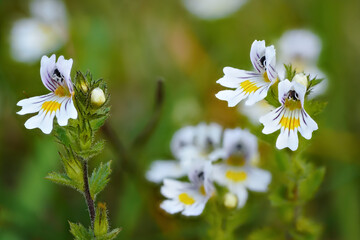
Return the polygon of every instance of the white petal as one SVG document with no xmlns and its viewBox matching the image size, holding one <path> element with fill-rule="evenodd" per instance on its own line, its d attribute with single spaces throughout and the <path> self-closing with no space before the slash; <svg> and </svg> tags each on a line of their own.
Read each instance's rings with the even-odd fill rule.
<svg viewBox="0 0 360 240">
<path fill-rule="evenodd" d="M 277 73 L 275 69 L 276 65 L 276 52 L 274 46 L 270 46 L 266 48 L 265 56 L 266 58 L 266 63 L 267 75 L 270 81 L 273 82 L 275 81 L 277 77 Z"/>
<path fill-rule="evenodd" d="M 44 55 L 41 59 L 40 73 L 41 79 L 45 87 L 51 91 L 55 91 L 58 85 L 55 81 L 54 82 L 51 77 L 52 75 L 52 71 L 55 69 L 55 65 L 56 57 L 54 53 L 50 58 Z"/>
<path fill-rule="evenodd" d="M 161 208 L 167 212 L 171 214 L 174 214 L 179 212 L 183 210 L 184 209 L 184 205 L 177 200 L 164 200 L 160 205 Z"/>
<path fill-rule="evenodd" d="M 289 80 L 285 79 L 285 80 L 279 82 L 278 87 L 278 99 L 281 104 L 283 101 L 284 96 L 289 92 L 292 86 L 291 82 Z"/>
<path fill-rule="evenodd" d="M 248 193 L 245 187 L 242 185 L 236 184 L 238 185 L 229 187 L 229 190 L 237 196 L 238 200 L 238 208 L 242 208 L 245 204 L 247 200 L 248 196 Z"/>
<path fill-rule="evenodd" d="M 265 49 L 266 49 L 264 40 L 261 41 L 255 40 L 252 44 L 250 52 L 250 57 L 252 64 L 254 68 L 257 72 L 262 73 L 264 72 L 264 67 L 260 65 L 260 60 L 264 55 L 265 57 Z"/>
<path fill-rule="evenodd" d="M 71 92 L 73 88 L 72 85 L 70 74 L 73 62 L 74 61 L 70 58 L 69 60 L 65 60 L 63 56 L 60 56 L 57 61 L 56 66 L 60 72 L 64 77 L 68 87 L 70 90 Z"/>
<path fill-rule="evenodd" d="M 202 200 L 204 201 L 197 201 L 193 204 L 185 207 L 184 211 L 182 213 L 183 215 L 188 216 L 196 216 L 200 215 L 203 211 L 205 207 L 207 200 L 206 201 Z"/>
<path fill-rule="evenodd" d="M 67 114 L 69 118 L 73 119 L 77 119 L 78 114 L 76 109 L 74 105 L 73 99 L 71 99 L 71 100 L 67 102 L 66 109 Z"/>
<path fill-rule="evenodd" d="M 274 132 L 281 128 L 280 121 L 284 113 L 284 107 L 280 107 L 272 111 L 264 116 L 260 117 L 259 121 L 264 125 L 264 129 L 261 131 L 265 134 L 269 134 Z"/>
<path fill-rule="evenodd" d="M 298 142 L 297 129 L 293 130 L 285 129 L 283 126 L 279 135 L 276 142 L 276 146 L 278 149 L 282 149 L 287 147 L 294 151 L 298 148 Z"/>
<path fill-rule="evenodd" d="M 193 144 L 194 143 L 194 139 L 195 133 L 196 132 L 195 127 L 191 126 L 186 126 L 176 131 L 172 138 L 170 145 L 172 153 L 176 158 L 180 158 L 181 152 L 183 148 Z"/>
<path fill-rule="evenodd" d="M 248 177 L 246 183 L 247 188 L 248 188 L 253 191 L 259 192 L 263 192 L 267 191 L 267 188 L 271 181 L 271 173 L 267 171 L 257 168 L 252 167 L 247 171 Z"/>
<path fill-rule="evenodd" d="M 46 114 L 44 111 L 40 111 L 38 115 L 34 116 L 26 121 L 25 123 L 25 127 L 28 129 L 30 129 L 39 128 L 43 133 L 48 134 L 52 131 L 53 125 L 53 121 L 55 114 L 55 112 L 50 113 Z"/>
<path fill-rule="evenodd" d="M 247 106 L 255 104 L 255 103 L 260 101 L 264 99 L 267 95 L 268 90 L 271 85 L 272 84 L 268 84 L 261 87 L 257 90 L 251 94 L 249 94 L 248 99 L 245 103 Z"/>
<path fill-rule="evenodd" d="M 163 179 L 168 178 L 178 178 L 186 175 L 185 168 L 184 170 L 178 161 L 171 161 L 157 160 L 159 161 L 154 161 L 151 165 L 150 169 L 146 174 L 146 178 L 150 181 L 157 183 L 159 183 L 163 181 Z"/>
<path fill-rule="evenodd" d="M 316 122 L 307 114 L 305 110 L 302 110 L 302 112 L 300 115 L 300 126 L 298 129 L 301 135 L 306 139 L 311 139 L 312 135 L 312 132 L 318 129 L 318 126 Z"/>
<path fill-rule="evenodd" d="M 162 195 L 163 195 L 168 198 L 176 198 L 181 192 L 186 190 L 187 189 L 191 189 L 192 187 L 191 183 L 183 182 L 171 179 L 164 179 L 163 183 L 165 184 L 162 186 L 160 192 L 161 190 Z"/>
<path fill-rule="evenodd" d="M 304 100 L 307 87 L 300 83 L 294 81 L 292 82 L 293 86 L 294 89 L 299 96 L 299 99 L 303 107 L 304 103 Z"/>
<path fill-rule="evenodd" d="M 41 107 L 44 102 L 49 100 L 55 96 L 53 93 L 48 93 L 50 94 L 39 96 L 33 97 L 25 99 L 22 100 L 17 103 L 17 106 L 22 106 L 22 109 L 16 114 L 22 115 L 30 113 L 34 113 L 40 111 Z"/>
<path fill-rule="evenodd" d="M 218 99 L 228 101 L 228 105 L 229 107 L 233 107 L 239 103 L 239 102 L 245 98 L 246 98 L 246 96 L 242 91 L 241 89 L 236 89 L 238 90 L 224 90 L 217 93 L 216 96 Z"/>
</svg>

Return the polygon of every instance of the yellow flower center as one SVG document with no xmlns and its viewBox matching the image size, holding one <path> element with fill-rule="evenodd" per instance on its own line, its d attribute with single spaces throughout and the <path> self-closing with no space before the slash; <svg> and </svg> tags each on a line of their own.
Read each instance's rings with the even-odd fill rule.
<svg viewBox="0 0 360 240">
<path fill-rule="evenodd" d="M 247 80 L 242 82 L 241 81 L 240 86 L 244 92 L 249 93 L 251 93 L 257 91 L 259 88 L 255 83 L 250 81 L 251 80 Z"/>
<path fill-rule="evenodd" d="M 181 193 L 179 196 L 179 201 L 186 205 L 191 205 L 195 203 L 195 199 L 190 196 L 186 193 Z"/>
<path fill-rule="evenodd" d="M 226 173 L 225 177 L 235 182 L 238 182 L 243 181 L 247 179 L 247 173 L 243 171 L 234 171 L 228 170 Z"/>
<path fill-rule="evenodd" d="M 206 191 L 205 190 L 204 185 L 201 185 L 200 189 L 199 187 L 199 190 L 202 195 L 206 195 Z"/>
<path fill-rule="evenodd" d="M 232 155 L 226 160 L 227 164 L 234 166 L 242 166 L 244 165 L 246 161 L 244 157 L 242 156 L 236 155 Z"/>
<path fill-rule="evenodd" d="M 288 108 L 290 110 L 301 109 L 301 102 L 298 100 L 286 99 L 285 102 L 285 104 L 284 104 L 286 108 Z"/>
<path fill-rule="evenodd" d="M 300 125 L 300 120 L 297 118 L 292 117 L 290 118 L 286 117 L 282 117 L 280 121 L 280 125 L 283 127 L 288 129 L 293 130 L 299 127 Z"/>
<path fill-rule="evenodd" d="M 46 115 L 49 111 L 51 113 L 56 111 L 60 109 L 61 105 L 61 104 L 55 101 L 47 101 L 43 103 L 41 109 L 46 112 Z"/>
<path fill-rule="evenodd" d="M 71 97 L 69 96 L 73 95 L 73 93 L 71 94 L 68 89 L 62 86 L 58 86 L 58 87 L 55 91 L 54 93 L 56 93 L 54 94 L 60 97 L 66 97 L 64 96 Z"/>
<path fill-rule="evenodd" d="M 271 81 L 268 77 L 266 70 L 263 75 L 263 77 L 265 81 L 265 82 L 270 83 Z"/>
</svg>

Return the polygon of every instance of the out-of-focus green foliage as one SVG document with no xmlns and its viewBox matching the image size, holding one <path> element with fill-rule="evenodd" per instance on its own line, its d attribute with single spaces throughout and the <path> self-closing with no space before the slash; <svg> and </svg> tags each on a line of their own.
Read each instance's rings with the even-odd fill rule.
<svg viewBox="0 0 360 240">
<path fill-rule="evenodd" d="M 214 82 L 223 75 L 222 67 L 231 66 L 250 70 L 249 52 L 252 41 L 265 39 L 268 44 L 274 44 L 284 31 L 296 28 L 309 28 L 320 36 L 323 46 L 318 67 L 328 75 L 329 89 L 321 98 L 328 103 L 322 114 L 315 115 L 306 104 L 305 108 L 319 125 L 319 130 L 315 132 L 310 144 L 306 144 L 306 163 L 315 166 L 326 166 L 326 172 L 323 182 L 316 195 L 307 202 L 307 207 L 304 211 L 305 218 L 300 218 L 294 231 L 317 234 L 321 232 L 319 239 L 360 240 L 360 193 L 359 189 L 360 171 L 359 161 L 360 157 L 360 101 L 358 96 L 360 68 L 356 67 L 360 52 L 360 30 L 359 1 L 313 0 L 250 0 L 234 14 L 226 18 L 214 21 L 201 20 L 187 12 L 180 1 L 140 0 L 72 1 L 66 0 L 69 30 L 67 43 L 55 54 L 74 59 L 72 77 L 76 70 L 91 70 L 95 78 L 103 77 L 108 83 L 108 92 L 111 96 L 111 116 L 108 120 L 112 132 L 119 137 L 125 148 L 131 145 L 153 114 L 153 104 L 152 99 L 158 77 L 164 77 L 165 100 L 160 120 L 147 145 L 139 150 L 135 148 L 131 153 L 132 161 L 136 162 L 137 174 L 127 170 L 129 165 L 119 155 L 119 149 L 100 128 L 98 136 L 106 139 L 103 154 L 94 156 L 88 167 L 91 171 L 101 163 L 111 161 L 112 173 L 106 189 L 97 198 L 102 202 L 107 202 L 108 216 L 113 226 L 121 226 L 122 230 L 117 239 L 206 239 L 205 233 L 208 226 L 202 219 L 166 215 L 158 206 L 162 200 L 157 186 L 137 179 L 139 175 L 144 174 L 151 162 L 160 157 L 171 159 L 169 144 L 172 134 L 181 126 L 206 121 L 215 121 L 226 127 L 244 127 L 249 125 L 249 121 L 238 113 L 236 108 L 227 108 L 226 103 L 215 99 L 214 94 L 222 88 Z M 63 172 L 57 151 L 64 151 L 53 143 L 53 138 L 42 134 L 38 129 L 28 131 L 23 124 L 29 116 L 17 116 L 16 102 L 23 98 L 47 93 L 41 82 L 39 72 L 40 60 L 30 64 L 16 62 L 10 55 L 10 32 L 15 20 L 29 17 L 28 0 L 1 0 L 0 5 L 0 150 L 0 239 L 49 239 L 60 240 L 72 238 L 67 220 L 90 225 L 85 203 L 76 192 L 56 185 L 44 179 L 50 171 Z M 287 202 L 288 190 L 285 186 L 276 186 L 285 178 L 280 174 L 273 177 L 271 203 L 277 195 L 279 207 L 273 208 L 265 196 L 253 194 L 246 207 L 238 212 L 239 216 L 248 212 L 246 219 L 235 230 L 236 239 L 271 239 L 284 228 L 282 219 L 289 219 L 294 212 L 279 206 Z M 273 158 L 271 141 L 278 135 L 261 135 L 261 126 L 252 126 L 251 131 L 262 137 L 259 142 L 261 163 L 268 170 L 286 171 L 290 164 L 286 152 L 276 151 Z M 104 122 L 91 122 L 91 128 L 97 130 Z M 321 170 L 312 175 L 320 180 Z M 321 229 L 314 223 L 321 223 Z M 307 102 L 309 106 L 317 102 Z M 73 228 L 82 229 L 76 224 Z"/>
</svg>

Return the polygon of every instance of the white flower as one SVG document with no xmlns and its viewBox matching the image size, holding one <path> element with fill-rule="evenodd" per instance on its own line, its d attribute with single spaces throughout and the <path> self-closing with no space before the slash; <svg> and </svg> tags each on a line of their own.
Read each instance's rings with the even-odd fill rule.
<svg viewBox="0 0 360 240">
<path fill-rule="evenodd" d="M 251 166 L 252 160 L 258 156 L 257 138 L 248 131 L 237 128 L 235 129 L 226 129 L 224 133 L 223 148 L 226 153 L 224 160 L 221 162 L 213 165 L 213 170 L 212 179 L 219 184 L 228 188 L 230 192 L 236 195 L 237 199 L 237 206 L 242 208 L 245 204 L 248 196 L 247 189 L 254 191 L 261 192 L 267 191 L 267 187 L 271 180 L 271 174 L 264 170 Z"/>
<path fill-rule="evenodd" d="M 146 174 L 148 180 L 159 184 L 164 178 L 178 178 L 186 175 L 190 170 L 194 168 L 194 165 L 201 164 L 207 161 L 215 161 L 223 156 L 223 151 L 220 146 L 222 131 L 222 127 L 215 123 L 208 124 L 204 123 L 200 123 L 198 126 L 187 126 L 182 128 L 175 133 L 170 144 L 172 152 L 176 160 L 157 160 L 152 163 L 149 170 Z"/>
<path fill-rule="evenodd" d="M 252 124 L 256 125 L 260 124 L 259 119 L 262 116 L 270 112 L 275 108 L 271 105 L 265 100 L 260 100 L 262 101 L 257 102 L 253 105 L 250 106 L 246 105 L 242 102 L 239 104 L 239 108 L 238 109 L 240 113 L 247 117 Z"/>
<path fill-rule="evenodd" d="M 105 95 L 102 89 L 98 87 L 94 89 L 93 89 L 91 93 L 91 103 L 96 106 L 99 107 L 105 103 L 106 99 Z"/>
<path fill-rule="evenodd" d="M 30 6 L 31 18 L 17 20 L 12 27 L 10 37 L 11 53 L 14 59 L 21 62 L 30 62 L 37 61 L 42 55 L 56 50 L 62 46 L 67 39 L 67 29 L 66 10 L 62 1 L 56 0 L 33 0 Z"/>
<path fill-rule="evenodd" d="M 251 162 L 252 160 L 257 158 L 258 154 L 258 146 L 256 137 L 247 130 L 245 130 L 238 128 L 233 129 L 226 129 L 224 132 L 223 142 L 224 158 L 227 164 L 237 166 L 242 166 L 246 164 Z"/>
<path fill-rule="evenodd" d="M 247 2 L 247 0 L 220 0 L 222 1 L 216 0 L 183 0 L 183 3 L 187 10 L 198 17 L 202 19 L 218 19 L 223 18 L 232 14 L 238 10 L 243 4 Z"/>
<path fill-rule="evenodd" d="M 24 99 L 18 102 L 17 105 L 23 108 L 17 113 L 21 115 L 38 112 L 38 115 L 32 117 L 25 122 L 25 127 L 28 129 L 40 128 L 45 134 L 49 134 L 52 130 L 53 126 L 53 120 L 56 115 L 59 126 L 66 126 L 69 118 L 76 119 L 77 117 L 77 112 L 73 102 L 73 98 L 74 92 L 70 74 L 73 62 L 73 59 L 65 60 L 63 56 L 59 57 L 57 63 L 55 54 L 48 58 L 47 56 L 43 56 L 41 60 L 40 74 L 43 83 L 46 88 L 52 92 L 50 94 Z"/>
<path fill-rule="evenodd" d="M 251 48 L 250 54 L 250 58 L 255 71 L 253 72 L 227 67 L 223 69 L 225 76 L 216 82 L 225 87 L 231 88 L 235 88 L 235 90 L 224 90 L 217 93 L 216 96 L 218 99 L 227 101 L 230 108 L 236 105 L 245 98 L 247 98 L 246 105 L 251 105 L 265 98 L 270 87 L 273 84 L 277 81 L 277 74 L 275 70 L 276 60 L 276 55 L 274 46 L 265 47 L 265 41 L 254 41 Z"/>
<path fill-rule="evenodd" d="M 161 189 L 161 193 L 169 200 L 165 200 L 161 203 L 160 207 L 170 214 L 174 214 L 180 212 L 186 216 L 196 216 L 200 215 L 203 211 L 208 200 L 212 195 L 214 191 L 214 187 L 212 183 L 209 178 L 209 176 L 211 173 L 211 164 L 210 162 L 198 168 L 195 168 L 189 175 L 190 183 L 169 179 L 164 179 L 164 184 Z"/>
<path fill-rule="evenodd" d="M 219 184 L 228 188 L 230 192 L 236 195 L 238 200 L 237 205 L 238 208 L 243 207 L 247 201 L 248 195 L 247 189 L 257 192 L 266 192 L 268 186 L 271 181 L 271 174 L 267 171 L 254 167 L 248 165 L 242 166 L 232 166 L 226 163 L 222 163 L 213 165 L 213 180 Z"/>
<path fill-rule="evenodd" d="M 298 137 L 297 132 L 299 131 L 304 138 L 309 139 L 312 137 L 312 132 L 318 129 L 316 122 L 308 115 L 304 108 L 304 99 L 306 91 L 306 86 L 294 81 L 284 80 L 279 83 L 278 90 L 278 96 L 281 106 L 264 116 L 260 118 L 260 122 L 264 124 L 264 129 L 261 131 L 265 134 L 269 134 L 281 129 L 280 134 L 276 142 L 276 146 L 279 150 L 287 147 L 294 151 L 298 148 Z"/>
<path fill-rule="evenodd" d="M 291 64 L 294 68 L 295 66 L 297 72 L 304 72 L 310 75 L 310 79 L 313 79 L 315 77 L 324 79 L 321 83 L 315 86 L 309 94 L 309 98 L 313 98 L 322 94 L 326 91 L 328 83 L 327 77 L 317 66 L 318 60 L 322 47 L 321 39 L 311 31 L 303 29 L 298 29 L 296 30 L 291 30 L 284 33 L 278 42 L 279 62 L 287 64 Z M 283 79 L 285 78 L 285 69 L 282 63 L 277 67 L 279 76 Z"/>
</svg>

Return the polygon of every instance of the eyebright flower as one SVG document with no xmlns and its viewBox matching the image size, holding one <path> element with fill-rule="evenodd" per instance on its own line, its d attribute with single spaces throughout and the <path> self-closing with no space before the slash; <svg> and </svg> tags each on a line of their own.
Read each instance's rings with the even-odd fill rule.
<svg viewBox="0 0 360 240">
<path fill-rule="evenodd" d="M 255 40 L 251 46 L 250 57 L 253 66 L 255 70 L 254 72 L 236 69 L 231 67 L 226 67 L 223 69 L 225 76 L 216 82 L 225 87 L 236 89 L 234 90 L 224 90 L 217 93 L 216 96 L 218 99 L 227 101 L 230 108 L 236 105 L 245 98 L 247 98 L 246 105 L 251 105 L 265 98 L 270 87 L 273 84 L 277 81 L 277 74 L 275 69 L 276 61 L 276 55 L 274 46 L 265 47 L 265 41 L 259 41 Z"/>
<path fill-rule="evenodd" d="M 183 0 L 183 3 L 188 10 L 190 12 L 198 17 L 202 19 L 218 19 L 223 18 L 230 15 L 238 10 L 243 4 L 247 2 L 247 0 L 224 0 L 220 1 L 216 0 Z"/>
<path fill-rule="evenodd" d="M 244 206 L 248 196 L 247 189 L 258 192 L 263 192 L 267 191 L 267 187 L 271 180 L 271 174 L 267 171 L 251 166 L 251 159 L 258 155 L 257 142 L 256 137 L 247 131 L 238 128 L 236 129 L 226 129 L 224 135 L 224 148 L 227 154 L 223 161 L 213 165 L 213 170 L 212 179 L 219 184 L 228 188 L 230 192 L 236 195 L 237 199 L 237 207 L 239 208 Z"/>
<path fill-rule="evenodd" d="M 155 161 L 151 164 L 150 169 L 146 174 L 148 180 L 159 184 L 164 178 L 178 178 L 186 175 L 196 164 L 202 164 L 207 161 L 215 161 L 223 156 L 223 151 L 220 147 L 222 128 L 221 126 L 215 123 L 207 124 L 201 123 L 196 126 L 187 126 L 182 128 L 175 133 L 170 144 L 172 152 L 176 160 L 159 160 Z"/>
<path fill-rule="evenodd" d="M 43 133 L 48 134 L 52 131 L 53 125 L 53 120 L 56 115 L 59 126 L 64 126 L 68 124 L 68 118 L 75 119 L 77 118 L 77 112 L 73 102 L 74 90 L 70 75 L 73 62 L 73 59 L 66 60 L 61 55 L 55 63 L 56 57 L 54 53 L 50 58 L 43 56 L 41 60 L 40 74 L 43 83 L 46 88 L 52 92 L 49 94 L 30 98 L 19 101 L 17 105 L 23 108 L 17 113 L 21 115 L 38 112 L 38 115 L 32 117 L 25 122 L 25 127 L 28 129 L 32 129 L 37 128 L 41 129 Z"/>
<path fill-rule="evenodd" d="M 10 35 L 10 44 L 11 54 L 14 59 L 20 62 L 33 62 L 38 60 L 42 55 L 59 49 L 67 40 L 68 36 L 67 23 L 66 8 L 64 4 L 61 0 L 33 0 L 30 4 L 30 11 L 31 17 L 17 20 L 13 25 Z"/>
<path fill-rule="evenodd" d="M 161 203 L 160 207 L 170 214 L 174 214 L 180 212 L 186 216 L 196 216 L 200 215 L 203 211 L 208 200 L 212 195 L 214 191 L 214 187 L 212 183 L 209 178 L 211 171 L 211 163 L 209 162 L 200 168 L 194 169 L 189 175 L 190 183 L 169 179 L 164 179 L 164 184 L 161 189 L 161 193 L 169 200 L 165 200 Z"/>
<path fill-rule="evenodd" d="M 281 129 L 280 134 L 276 142 L 276 146 L 279 150 L 287 147 L 294 151 L 298 148 L 298 137 L 297 132 L 299 131 L 302 136 L 307 139 L 311 139 L 313 131 L 317 130 L 318 126 L 314 120 L 308 115 L 304 108 L 304 99 L 306 91 L 306 86 L 298 82 L 294 81 L 284 80 L 279 83 L 278 88 L 278 96 L 281 106 L 264 116 L 260 118 L 260 122 L 264 125 L 264 129 L 261 131 L 265 134 L 269 134 Z"/>
</svg>

